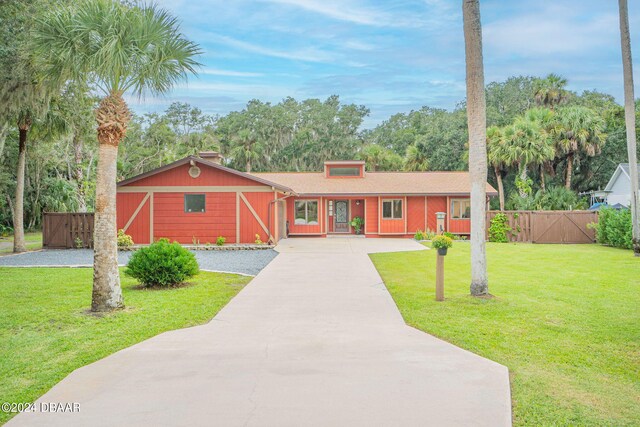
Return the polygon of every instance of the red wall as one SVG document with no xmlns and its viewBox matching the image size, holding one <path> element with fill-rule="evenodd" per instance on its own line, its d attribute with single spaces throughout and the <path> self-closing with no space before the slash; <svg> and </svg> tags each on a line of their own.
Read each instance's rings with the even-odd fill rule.
<svg viewBox="0 0 640 427">
<path fill-rule="evenodd" d="M 378 197 L 365 197 L 366 203 L 365 228 L 365 233 L 370 234 L 378 234 Z"/>
<path fill-rule="evenodd" d="M 471 227 L 470 226 L 470 219 L 450 219 L 449 227 L 449 231 L 456 234 L 470 234 Z"/>
<path fill-rule="evenodd" d="M 203 165 L 199 165 L 201 172 L 198 178 L 193 178 L 187 173 L 191 165 L 185 164 L 140 180 L 128 185 L 129 187 L 134 186 L 260 186 L 261 184 L 255 181 L 224 171 Z"/>
<path fill-rule="evenodd" d="M 354 217 L 358 216 L 364 219 L 365 219 L 364 208 L 364 199 L 352 199 L 350 205 L 350 218 L 354 218 Z M 351 226 L 349 231 L 353 234 L 355 234 L 355 230 Z M 357 201 L 361 201 L 359 205 L 356 204 Z"/>
<path fill-rule="evenodd" d="M 405 234 L 405 222 L 407 218 L 407 210 L 406 201 L 404 197 L 396 197 L 382 198 L 382 196 L 379 200 L 379 206 L 378 208 L 381 213 L 382 209 L 382 203 L 384 200 L 395 199 L 403 199 L 403 215 L 401 219 L 383 219 L 380 213 L 380 227 L 379 234 Z"/>
<path fill-rule="evenodd" d="M 407 232 L 414 235 L 417 230 L 425 230 L 426 226 L 425 221 L 425 196 L 414 196 L 412 197 L 407 197 L 407 210 L 408 214 L 407 221 Z"/>
<path fill-rule="evenodd" d="M 256 239 L 256 234 L 259 234 L 260 238 L 263 242 L 267 242 L 269 237 L 260 225 L 242 199 L 240 202 L 240 241 L 243 243 L 254 243 Z M 274 193 L 265 193 L 255 192 L 253 193 L 243 193 L 245 197 L 262 221 L 265 226 L 269 228 L 268 218 L 269 204 L 274 198 Z M 272 217 L 270 232 L 274 234 L 273 225 L 273 219 Z"/>
<path fill-rule="evenodd" d="M 147 193 L 117 193 L 117 229 L 123 229 Z M 150 217 L 149 213 L 150 207 L 150 199 L 148 199 L 125 233 L 131 236 L 135 244 L 146 244 L 150 243 L 149 239 L 150 225 Z"/>
<path fill-rule="evenodd" d="M 327 230 L 321 226 L 324 226 L 325 220 L 325 212 L 324 199 L 311 197 L 306 198 L 302 197 L 292 197 L 287 199 L 287 219 L 289 222 L 289 234 L 295 235 L 296 234 L 323 234 L 322 230 Z M 319 204 L 319 225 L 295 225 L 294 209 L 296 200 L 306 200 L 317 200 Z"/>
<path fill-rule="evenodd" d="M 429 196 L 427 199 L 427 226 L 429 230 L 436 232 L 437 230 L 437 223 L 436 212 L 446 212 L 448 216 L 447 201 L 447 197 L 433 197 Z M 445 221 L 445 229 L 446 227 L 446 219 Z"/>
</svg>

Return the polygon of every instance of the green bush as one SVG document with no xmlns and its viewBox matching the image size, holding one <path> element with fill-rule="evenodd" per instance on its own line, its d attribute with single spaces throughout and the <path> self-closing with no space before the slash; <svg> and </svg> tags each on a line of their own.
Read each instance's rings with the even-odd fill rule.
<svg viewBox="0 0 640 427">
<path fill-rule="evenodd" d="M 144 286 L 170 286 L 179 284 L 199 273 L 198 265 L 194 254 L 189 251 L 176 242 L 170 243 L 168 239 L 161 239 L 154 243 L 133 253 L 127 265 L 125 274 L 136 279 Z"/>
<path fill-rule="evenodd" d="M 426 240 L 426 237 L 424 232 L 418 229 L 414 235 L 414 239 L 418 241 Z"/>
<path fill-rule="evenodd" d="M 117 246 L 120 248 L 126 248 L 131 246 L 135 243 L 134 242 L 131 236 L 126 234 L 125 233 L 123 229 L 119 229 L 117 233 Z"/>
<path fill-rule="evenodd" d="M 225 244 L 226 240 L 226 238 L 222 236 L 218 236 L 216 240 L 216 245 L 219 246 L 223 246 Z"/>
<path fill-rule="evenodd" d="M 589 205 L 586 198 L 580 197 L 577 193 L 562 186 L 549 187 L 546 191 L 538 190 L 534 195 L 523 198 L 516 192 L 512 193 L 507 202 L 507 209 L 514 210 L 576 210 L 587 209 Z"/>
<path fill-rule="evenodd" d="M 438 236 L 434 237 L 431 244 L 432 248 L 436 249 L 440 249 L 451 248 L 453 244 L 453 240 L 443 234 Z"/>
<path fill-rule="evenodd" d="M 508 223 L 508 219 L 505 213 L 497 213 L 491 220 L 489 230 L 489 241 L 492 242 L 506 243 L 510 241 L 508 234 L 512 230 Z"/>
<path fill-rule="evenodd" d="M 455 235 L 453 233 L 446 231 L 442 233 L 442 235 L 449 238 L 449 239 L 454 240 L 455 240 Z"/>
<path fill-rule="evenodd" d="M 601 244 L 627 249 L 632 249 L 632 231 L 631 212 L 627 209 L 622 209 L 618 210 L 610 208 L 603 208 L 599 211 L 598 222 L 592 226 L 596 231 L 596 241 Z"/>
</svg>

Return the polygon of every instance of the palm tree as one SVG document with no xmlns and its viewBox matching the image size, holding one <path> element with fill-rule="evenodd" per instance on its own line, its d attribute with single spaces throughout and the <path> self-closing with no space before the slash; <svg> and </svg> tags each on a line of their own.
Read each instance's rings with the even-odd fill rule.
<svg viewBox="0 0 640 427">
<path fill-rule="evenodd" d="M 534 97 L 538 105 L 547 107 L 553 110 L 556 106 L 566 102 L 569 93 L 564 89 L 567 83 L 566 79 L 558 75 L 552 73 L 543 79 L 539 78 L 534 81 L 534 86 L 535 92 Z"/>
<path fill-rule="evenodd" d="M 244 129 L 239 131 L 235 138 L 236 146 L 231 151 L 231 155 L 237 165 L 245 163 L 245 170 L 247 173 L 251 173 L 252 165 L 253 164 L 262 157 L 263 150 L 252 131 Z"/>
<path fill-rule="evenodd" d="M 640 256 L 640 216 L 639 185 L 636 146 L 635 110 L 632 62 L 627 1 L 625 0 L 619 0 L 620 29 L 623 66 L 624 89 L 625 103 L 625 115 L 627 146 L 631 186 L 631 197 L 632 235 L 633 247 L 635 256 Z"/>
<path fill-rule="evenodd" d="M 33 36 L 34 49 L 43 66 L 44 77 L 52 81 L 92 82 L 104 95 L 95 111 L 99 149 L 96 189 L 94 247 L 94 269 L 92 311 L 109 311 L 123 306 L 117 260 L 116 227 L 116 163 L 119 143 L 124 138 L 131 115 L 123 96 L 128 91 L 140 96 L 144 93 L 159 94 L 165 93 L 178 81 L 182 79 L 198 65 L 194 58 L 199 52 L 199 48 L 180 33 L 177 21 L 167 12 L 155 6 L 128 7 L 115 0 L 85 0 L 71 6 L 54 9 L 41 20 Z"/>
<path fill-rule="evenodd" d="M 600 152 L 606 136 L 603 132 L 605 124 L 604 119 L 594 111 L 589 108 L 580 106 L 572 106 L 558 109 L 556 119 L 557 126 L 554 130 L 556 143 L 556 150 L 558 154 L 564 155 L 566 159 L 565 180 L 565 187 L 571 190 L 571 185 L 573 170 L 573 166 L 576 155 L 582 153 L 591 158 Z"/>
<path fill-rule="evenodd" d="M 531 193 L 530 181 L 528 177 L 528 168 L 533 165 L 538 166 L 554 158 L 555 152 L 548 135 L 540 123 L 534 120 L 530 120 L 525 117 L 517 117 L 512 125 L 505 127 L 502 137 L 505 145 L 506 155 L 505 159 L 508 164 L 514 164 L 518 165 L 518 174 L 516 180 L 516 186 L 522 199 L 526 197 Z"/>
<path fill-rule="evenodd" d="M 463 16 L 466 63 L 467 109 L 469 139 L 469 168 L 471 184 L 471 278 L 470 292 L 474 296 L 480 296 L 488 294 L 488 284 L 486 255 L 485 234 L 486 222 L 485 218 L 486 204 L 487 159 L 486 142 L 486 108 L 482 48 L 482 36 L 479 0 L 463 0 Z"/>
<path fill-rule="evenodd" d="M 554 111 L 547 108 L 531 108 L 523 116 L 528 120 L 539 123 L 543 130 L 550 136 L 553 134 L 555 124 L 554 119 Z M 551 163 L 554 159 L 552 158 L 541 163 L 539 168 L 540 180 L 540 187 L 543 193 L 546 191 L 545 174 L 545 170 L 551 169 Z"/>
<path fill-rule="evenodd" d="M 363 146 L 357 155 L 358 159 L 365 161 L 366 167 L 368 171 L 375 171 L 394 170 L 400 167 L 402 160 L 400 156 L 394 152 L 376 143 L 374 143 Z"/>
<path fill-rule="evenodd" d="M 407 147 L 406 153 L 404 161 L 404 166 L 405 170 L 410 171 L 427 171 L 429 168 L 429 161 L 426 144 L 422 141 L 418 140 L 413 144 Z"/>
<path fill-rule="evenodd" d="M 500 210 L 504 212 L 505 206 L 505 199 L 504 188 L 502 178 L 507 169 L 510 165 L 508 162 L 508 154 L 507 146 L 504 142 L 502 128 L 496 126 L 492 126 L 487 129 L 487 155 L 488 161 L 494 170 L 498 187 L 499 196 Z"/>
</svg>

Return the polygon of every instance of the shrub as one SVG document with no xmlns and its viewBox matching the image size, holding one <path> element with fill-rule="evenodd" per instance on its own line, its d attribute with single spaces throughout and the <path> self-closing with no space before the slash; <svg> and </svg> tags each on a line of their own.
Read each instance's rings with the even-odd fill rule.
<svg viewBox="0 0 640 427">
<path fill-rule="evenodd" d="M 447 236 L 446 237 L 445 234 L 434 237 L 431 244 L 432 248 L 437 249 L 451 248 L 453 244 L 453 240 Z"/>
<path fill-rule="evenodd" d="M 364 224 L 364 220 L 363 218 L 359 216 L 354 216 L 356 217 L 353 217 L 350 223 L 350 224 L 354 229 L 356 233 L 356 234 L 360 234 L 361 231 Z"/>
<path fill-rule="evenodd" d="M 419 230 L 418 229 L 414 235 L 414 239 L 418 241 L 426 240 L 425 232 L 424 234 L 423 231 Z"/>
<path fill-rule="evenodd" d="M 489 241 L 492 242 L 506 243 L 510 241 L 508 233 L 512 231 L 508 224 L 508 219 L 505 213 L 497 213 L 491 220 L 489 230 Z"/>
<path fill-rule="evenodd" d="M 627 249 L 632 249 L 632 231 L 631 212 L 627 209 L 618 210 L 610 208 L 603 208 L 599 211 L 598 222 L 592 226 L 596 231 L 596 241 L 601 244 Z"/>
<path fill-rule="evenodd" d="M 578 210 L 588 208 L 588 204 L 585 198 L 580 197 L 577 193 L 562 186 L 548 187 L 545 192 L 538 190 L 534 195 L 530 195 L 524 198 L 520 197 L 517 193 L 512 193 L 507 203 L 507 208 L 513 210 Z"/>
<path fill-rule="evenodd" d="M 195 255 L 176 242 L 170 243 L 168 239 L 161 239 L 154 243 L 133 253 L 127 265 L 125 274 L 136 279 L 144 286 L 170 286 L 182 283 L 186 280 L 198 274 L 199 270 Z"/>
<path fill-rule="evenodd" d="M 225 244 L 226 240 L 226 238 L 222 236 L 218 236 L 216 240 L 216 245 L 219 246 L 223 246 Z"/>
<path fill-rule="evenodd" d="M 131 236 L 126 234 L 125 233 L 123 229 L 119 229 L 117 235 L 117 246 L 120 248 L 126 248 L 131 246 L 135 243 L 134 242 Z"/>
<path fill-rule="evenodd" d="M 432 240 L 437 234 L 437 233 L 427 228 L 423 233 L 425 240 Z"/>
<path fill-rule="evenodd" d="M 449 238 L 449 239 L 453 240 L 455 239 L 455 235 L 453 233 L 446 231 L 442 233 L 442 235 Z"/>
<path fill-rule="evenodd" d="M 255 244 L 259 245 L 263 244 L 263 241 L 261 239 L 259 234 L 255 234 L 256 240 L 255 239 Z"/>
</svg>

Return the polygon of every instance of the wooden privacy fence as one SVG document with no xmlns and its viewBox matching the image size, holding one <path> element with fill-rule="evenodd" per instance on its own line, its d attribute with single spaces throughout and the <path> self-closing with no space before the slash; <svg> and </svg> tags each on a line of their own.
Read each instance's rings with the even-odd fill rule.
<svg viewBox="0 0 640 427">
<path fill-rule="evenodd" d="M 511 242 L 552 243 L 595 243 L 595 231 L 586 225 L 599 221 L 597 212 L 591 211 L 503 211 L 507 217 L 509 226 L 512 230 L 508 234 Z M 486 216 L 487 220 L 487 237 L 492 218 L 502 211 L 489 211 Z"/>
<path fill-rule="evenodd" d="M 43 213 L 43 248 L 75 248 L 80 247 L 89 248 L 93 248 L 94 213 Z"/>
</svg>

